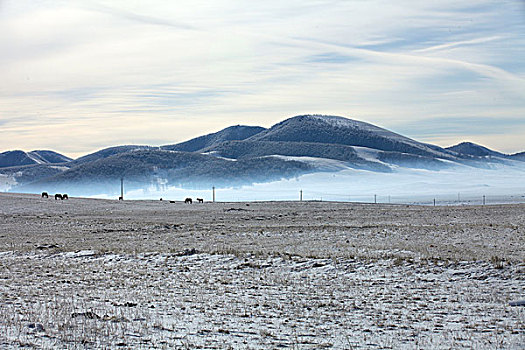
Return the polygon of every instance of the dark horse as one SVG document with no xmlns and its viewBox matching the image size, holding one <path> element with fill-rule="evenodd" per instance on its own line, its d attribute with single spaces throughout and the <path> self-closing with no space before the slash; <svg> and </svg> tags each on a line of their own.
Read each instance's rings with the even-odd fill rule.
<svg viewBox="0 0 525 350">
<path fill-rule="evenodd" d="M 67 194 L 63 194 L 62 197 L 63 200 L 68 200 L 69 199 Z"/>
<path fill-rule="evenodd" d="M 49 196 L 47 192 L 42 192 L 41 197 L 44 198 L 49 198 Z"/>
<path fill-rule="evenodd" d="M 185 201 L 186 204 L 192 204 L 192 199 L 190 198 L 186 198 Z"/>
<path fill-rule="evenodd" d="M 57 199 L 63 200 L 64 199 L 62 195 L 60 194 L 55 194 L 55 200 L 59 200 Z"/>
<path fill-rule="evenodd" d="M 204 200 L 201 198 L 197 198 L 198 203 L 204 203 Z"/>
</svg>

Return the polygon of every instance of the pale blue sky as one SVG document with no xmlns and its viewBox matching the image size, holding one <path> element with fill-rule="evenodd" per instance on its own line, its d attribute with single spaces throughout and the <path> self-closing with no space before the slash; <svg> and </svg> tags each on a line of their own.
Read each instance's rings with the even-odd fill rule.
<svg viewBox="0 0 525 350">
<path fill-rule="evenodd" d="M 369 122 L 419 140 L 445 146 L 468 140 L 508 153 L 525 150 L 525 6 L 524 0 L 506 1 L 370 1 L 270 0 L 255 2 L 226 0 L 208 1 L 48 1 L 0 0 L 0 151 L 16 149 L 52 149 L 73 157 L 118 144 L 171 144 L 237 124 L 270 126 L 288 117 L 306 113 L 333 114 Z"/>
</svg>

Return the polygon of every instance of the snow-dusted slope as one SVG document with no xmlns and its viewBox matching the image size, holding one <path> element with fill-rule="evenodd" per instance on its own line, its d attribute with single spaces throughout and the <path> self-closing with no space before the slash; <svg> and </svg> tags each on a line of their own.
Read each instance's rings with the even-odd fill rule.
<svg viewBox="0 0 525 350">
<path fill-rule="evenodd" d="M 260 141 L 294 141 L 323 143 L 365 147 L 385 151 L 407 153 L 422 156 L 440 158 L 452 160 L 456 159 L 456 154 L 437 146 L 422 143 L 368 123 L 337 116 L 311 115 L 303 115 L 291 118 L 275 125 L 269 129 L 255 135 L 247 140 Z"/>
<path fill-rule="evenodd" d="M 36 164 L 46 164 L 50 163 L 54 164 L 59 163 L 65 163 L 71 161 L 72 159 L 56 152 L 47 150 L 36 150 L 28 153 L 28 156 L 36 162 Z"/>
<path fill-rule="evenodd" d="M 495 151 L 489 149 L 489 148 L 470 142 L 462 142 L 462 143 L 446 148 L 448 150 L 463 154 L 474 156 L 483 157 L 488 156 L 497 157 L 501 157 L 505 158 L 508 155 Z"/>
<path fill-rule="evenodd" d="M 218 132 L 209 134 L 192 139 L 178 144 L 162 146 L 161 149 L 189 152 L 193 152 L 202 151 L 203 149 L 211 147 L 227 141 L 235 141 L 244 140 L 266 129 L 263 128 L 251 126 L 236 125 L 223 129 Z"/>
<path fill-rule="evenodd" d="M 460 166 L 489 170 L 502 166 L 522 166 L 522 154 L 507 156 L 487 149 L 475 148 L 491 154 L 474 155 L 458 149 L 449 150 L 433 145 L 420 142 L 368 123 L 337 116 L 315 115 L 303 115 L 287 119 L 267 129 L 260 127 L 243 126 L 237 125 L 175 145 L 158 147 L 133 145 L 110 147 L 68 162 L 66 157 L 47 151 L 35 151 L 28 153 L 20 151 L 0 153 L 0 168 L 10 160 L 9 167 L 1 169 L 0 174 L 16 180 L 17 186 L 14 190 L 35 190 L 61 188 L 66 184 L 81 194 L 98 190 L 99 184 L 115 190 L 123 176 L 126 180 L 126 186 L 141 189 L 161 183 L 166 186 L 206 187 L 228 185 L 237 186 L 293 178 L 308 174 L 332 172 L 334 177 L 336 172 L 349 171 L 354 174 L 353 170 L 384 174 L 400 173 L 408 169 L 418 171 L 444 171 Z M 59 167 L 50 165 L 51 162 L 62 162 Z M 20 168 L 13 167 L 13 161 L 17 161 Z M 84 190 L 80 190 L 82 183 Z"/>
<path fill-rule="evenodd" d="M 45 164 L 50 164 L 63 163 L 71 161 L 71 158 L 65 156 L 60 154 L 53 151 L 48 151 L 42 150 L 29 152 L 25 152 L 20 150 L 16 150 L 14 151 L 9 151 L 0 153 L 0 167 L 12 167 L 28 165 Z"/>
</svg>

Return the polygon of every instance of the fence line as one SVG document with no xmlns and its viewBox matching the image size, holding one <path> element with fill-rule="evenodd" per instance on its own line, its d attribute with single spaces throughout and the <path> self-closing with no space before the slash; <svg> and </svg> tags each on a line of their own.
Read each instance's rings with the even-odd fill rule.
<svg viewBox="0 0 525 350">
<path fill-rule="evenodd" d="M 408 204 L 436 206 L 437 205 L 483 205 L 513 203 L 525 203 L 525 193 L 513 194 L 491 194 L 464 192 L 433 195 L 409 194 L 396 194 L 396 195 L 376 193 L 365 194 L 361 193 L 334 193 L 318 191 L 311 191 L 306 188 L 300 189 L 295 192 L 291 190 L 286 191 L 272 190 L 256 190 L 251 188 L 246 190 L 238 189 L 216 189 L 217 195 L 217 201 L 295 201 L 326 201 L 349 202 L 379 204 Z"/>
</svg>

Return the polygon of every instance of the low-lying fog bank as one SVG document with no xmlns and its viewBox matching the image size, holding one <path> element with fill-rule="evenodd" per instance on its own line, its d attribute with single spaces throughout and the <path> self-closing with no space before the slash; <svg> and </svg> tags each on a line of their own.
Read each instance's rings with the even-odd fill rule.
<svg viewBox="0 0 525 350">
<path fill-rule="evenodd" d="M 485 196 L 485 203 L 499 204 L 506 203 L 525 203 L 525 184 L 523 180 L 525 173 L 525 167 L 510 167 L 501 165 L 488 169 L 480 169 L 468 167 L 456 167 L 439 171 L 419 169 L 399 169 L 392 173 L 378 173 L 362 170 L 348 169 L 335 172 L 315 173 L 291 179 L 251 185 L 226 188 L 216 188 L 215 195 L 217 201 L 260 201 L 283 200 L 299 200 L 302 194 L 303 200 L 312 200 L 379 203 L 433 204 L 435 199 L 437 204 L 447 205 L 460 204 L 482 204 Z M 196 190 L 166 186 L 150 186 L 144 189 L 126 191 L 125 196 L 131 199 L 152 199 L 167 198 L 181 200 L 188 196 L 212 200 L 213 196 L 212 186 L 206 189 Z M 115 195 L 101 194 L 97 198 L 115 198 Z M 118 191 L 119 183 L 114 185 Z"/>
</svg>

